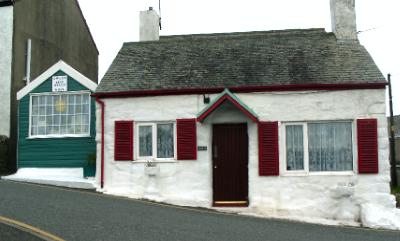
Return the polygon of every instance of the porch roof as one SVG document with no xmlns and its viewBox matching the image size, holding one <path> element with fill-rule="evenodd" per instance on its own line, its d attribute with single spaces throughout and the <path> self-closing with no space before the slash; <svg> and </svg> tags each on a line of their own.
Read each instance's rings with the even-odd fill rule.
<svg viewBox="0 0 400 241">
<path fill-rule="evenodd" d="M 236 95 L 229 91 L 229 89 L 226 89 L 221 93 L 208 105 L 202 110 L 198 113 L 197 117 L 197 121 L 202 122 L 214 111 L 226 101 L 228 101 L 234 105 L 236 107 L 244 114 L 254 122 L 258 122 L 258 117 L 256 113 L 249 107 L 239 99 Z"/>
</svg>

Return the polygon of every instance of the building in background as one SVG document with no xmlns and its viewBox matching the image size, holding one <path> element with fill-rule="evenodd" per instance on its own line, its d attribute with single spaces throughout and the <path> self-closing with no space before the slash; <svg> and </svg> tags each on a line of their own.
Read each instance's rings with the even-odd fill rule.
<svg viewBox="0 0 400 241">
<path fill-rule="evenodd" d="M 18 104 L 16 93 L 61 59 L 95 83 L 98 79 L 98 51 L 78 3 L 76 0 L 0 0 L 0 97 L 1 101 L 0 110 L 0 161 L 0 169 L 16 170 L 18 132 L 17 127 Z"/>
<path fill-rule="evenodd" d="M 31 82 L 17 93 L 17 98 L 19 102 L 18 125 L 18 176 L 22 175 L 20 170 L 26 168 L 41 168 L 38 172 L 46 170 L 42 168 L 62 168 L 59 173 L 66 171 L 70 173 L 76 172 L 76 177 L 94 176 L 95 166 L 94 158 L 96 150 L 95 139 L 96 133 L 95 122 L 95 101 L 91 96 L 98 84 L 87 78 L 63 61 L 59 61 Z"/>
</svg>

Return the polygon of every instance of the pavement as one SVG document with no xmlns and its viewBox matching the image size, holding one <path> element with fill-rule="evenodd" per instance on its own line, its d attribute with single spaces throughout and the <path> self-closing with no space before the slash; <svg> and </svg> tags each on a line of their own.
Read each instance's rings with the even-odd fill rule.
<svg viewBox="0 0 400 241">
<path fill-rule="evenodd" d="M 14 174 L 2 177 L 2 179 L 7 180 L 40 184 L 82 189 L 95 189 L 94 182 L 94 178 L 83 178 L 83 168 L 19 168 L 17 172 Z"/>
<path fill-rule="evenodd" d="M 22 183 L 0 180 L 0 215 L 31 225 L 66 240 L 76 241 L 99 240 L 156 240 L 209 240 L 228 241 L 241 240 L 320 241 L 339 241 L 344 240 L 359 241 L 400 241 L 400 232 L 343 227 L 327 226 L 280 220 L 241 216 L 200 209 L 178 207 L 106 195 L 92 192 Z"/>
</svg>

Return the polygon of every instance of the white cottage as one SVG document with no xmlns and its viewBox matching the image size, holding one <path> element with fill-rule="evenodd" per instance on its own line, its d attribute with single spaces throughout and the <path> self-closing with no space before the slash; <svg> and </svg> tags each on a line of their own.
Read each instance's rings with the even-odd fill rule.
<svg viewBox="0 0 400 241">
<path fill-rule="evenodd" d="M 376 204 L 394 208 L 394 198 L 390 195 L 387 127 L 385 115 L 385 79 L 366 50 L 359 42 L 356 35 L 354 0 L 333 0 L 331 4 L 334 33 L 328 33 L 321 29 L 285 30 L 279 31 L 171 36 L 158 36 L 158 15 L 152 10 L 142 12 L 142 28 L 154 28 L 149 31 L 141 30 L 141 42 L 125 43 L 96 90 L 98 109 L 97 141 L 98 159 L 97 182 L 102 192 L 138 198 L 145 198 L 174 204 L 204 207 L 239 207 L 264 215 L 321 218 L 351 222 L 360 222 L 365 205 Z"/>
</svg>

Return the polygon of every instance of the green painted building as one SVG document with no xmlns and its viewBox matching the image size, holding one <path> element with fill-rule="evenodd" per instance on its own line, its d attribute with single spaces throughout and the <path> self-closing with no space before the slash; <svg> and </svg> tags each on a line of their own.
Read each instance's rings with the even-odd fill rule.
<svg viewBox="0 0 400 241">
<path fill-rule="evenodd" d="M 96 133 L 95 126 L 95 100 L 90 95 L 96 88 L 98 84 L 81 74 L 63 61 L 59 61 L 31 82 L 17 93 L 17 98 L 19 102 L 18 109 L 18 160 L 17 164 L 18 168 L 46 167 L 47 168 L 68 168 L 85 167 L 95 154 L 96 150 L 95 137 Z"/>
</svg>

